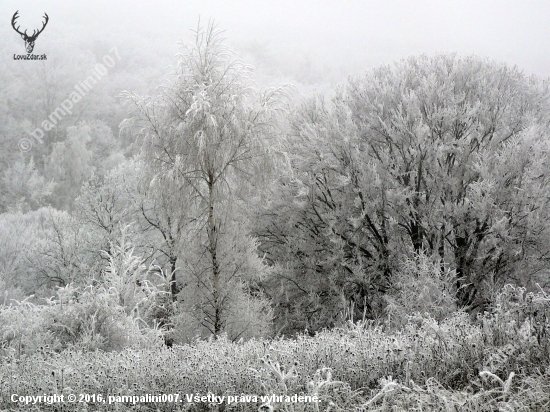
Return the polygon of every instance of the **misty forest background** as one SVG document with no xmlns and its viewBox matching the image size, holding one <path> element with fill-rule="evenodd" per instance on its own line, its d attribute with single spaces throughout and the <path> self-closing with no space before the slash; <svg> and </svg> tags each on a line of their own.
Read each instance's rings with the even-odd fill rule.
<svg viewBox="0 0 550 412">
<path fill-rule="evenodd" d="M 318 393 L 322 404 L 265 405 L 266 410 L 350 410 L 358 406 L 384 411 L 394 406 L 407 410 L 547 410 L 550 404 L 550 241 L 550 98 L 547 79 L 525 75 L 519 68 L 481 56 L 451 54 L 417 55 L 348 78 L 331 73 L 341 86 L 324 84 L 313 91 L 324 71 L 301 60 L 280 61 L 252 47 L 233 54 L 219 30 L 204 21 L 172 60 L 154 39 L 128 36 L 113 66 L 72 110 L 44 132 L 43 144 L 29 137 L 106 55 L 112 55 L 113 42 L 83 38 L 60 43 L 44 62 L 0 62 L 0 344 L 3 406 L 7 406 L 10 393 L 55 391 L 143 393 L 196 392 L 211 393 Z M 283 68 L 299 81 L 292 85 L 270 85 Z M 21 40 L 0 42 L 3 56 L 23 49 Z M 19 150 L 23 137 L 32 140 L 30 151 Z M 247 62 L 259 67 L 258 76 Z"/>
</svg>

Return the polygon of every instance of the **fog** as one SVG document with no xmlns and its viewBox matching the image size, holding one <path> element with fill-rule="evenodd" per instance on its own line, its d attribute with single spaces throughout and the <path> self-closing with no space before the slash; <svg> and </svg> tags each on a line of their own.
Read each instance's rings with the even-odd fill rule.
<svg viewBox="0 0 550 412">
<path fill-rule="evenodd" d="M 26 1 L 4 0 L 0 6 L 2 21 L 0 48 L 4 53 L 4 59 L 10 59 L 14 51 L 8 45 L 22 42 L 9 24 L 13 13 L 19 9 L 21 27 L 39 27 L 44 11 L 50 16 L 48 36 L 42 35 L 40 39 L 50 58 L 56 54 L 55 50 L 46 50 L 47 38 L 57 36 L 70 43 L 91 41 L 97 39 L 116 45 L 122 55 L 126 41 L 139 41 L 156 53 L 149 64 L 165 67 L 178 51 L 178 40 L 191 38 L 191 28 L 196 27 L 200 17 L 204 24 L 213 18 L 226 33 L 227 41 L 247 63 L 254 65 L 263 81 L 285 81 L 309 85 L 335 84 L 343 82 L 348 75 L 360 73 L 374 67 L 420 53 L 452 52 L 482 55 L 517 66 L 526 73 L 546 77 L 550 74 L 549 31 L 550 1 L 480 1 L 472 0 L 372 1 L 283 0 L 275 1 L 243 0 L 223 1 L 203 0 L 139 2 L 133 1 Z"/>
<path fill-rule="evenodd" d="M 0 411 L 23 410 L 30 402 L 42 411 L 74 410 L 69 404 L 79 402 L 79 410 L 234 410 L 249 411 L 330 410 L 351 411 L 410 410 L 439 411 L 550 410 L 550 207 L 550 0 L 154 0 L 0 0 Z M 212 21 L 246 66 L 219 44 Z M 386 67 L 407 58 L 395 71 Z M 248 66 L 255 67 L 255 85 Z"/>
</svg>

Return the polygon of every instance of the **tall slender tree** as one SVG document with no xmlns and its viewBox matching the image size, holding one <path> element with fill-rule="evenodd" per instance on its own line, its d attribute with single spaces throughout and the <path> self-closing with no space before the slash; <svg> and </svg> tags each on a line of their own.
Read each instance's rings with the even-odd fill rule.
<svg viewBox="0 0 550 412">
<path fill-rule="evenodd" d="M 194 306 L 200 315 L 200 325 L 216 336 L 224 330 L 235 298 L 230 292 L 247 284 L 256 276 L 259 268 L 256 256 L 240 257 L 226 254 L 232 244 L 246 244 L 246 232 L 238 228 L 246 224 L 236 206 L 246 187 L 259 183 L 268 160 L 266 139 L 274 134 L 273 119 L 278 107 L 274 103 L 281 94 L 278 88 L 259 94 L 254 89 L 251 68 L 240 62 L 224 44 L 220 32 L 211 24 L 205 29 L 199 25 L 195 33 L 195 42 L 181 54 L 172 79 L 157 99 L 143 98 L 131 93 L 124 93 L 136 115 L 129 124 L 140 127 L 144 157 L 157 174 L 153 181 L 172 183 L 156 185 L 158 190 L 178 190 L 186 199 L 179 202 L 187 208 L 177 213 L 190 213 L 186 230 L 181 232 L 180 241 L 187 239 L 186 244 L 180 244 L 183 253 L 192 253 L 192 257 L 180 260 L 184 276 L 195 279 L 196 290 L 195 299 L 201 300 Z M 239 253 L 251 254 L 250 248 L 243 247 Z"/>
</svg>

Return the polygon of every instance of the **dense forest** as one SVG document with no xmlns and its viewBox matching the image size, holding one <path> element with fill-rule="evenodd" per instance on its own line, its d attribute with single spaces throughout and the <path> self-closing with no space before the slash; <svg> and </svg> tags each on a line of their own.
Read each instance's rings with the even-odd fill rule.
<svg viewBox="0 0 550 412">
<path fill-rule="evenodd" d="M 514 66 L 473 55 L 442 54 L 413 56 L 351 77 L 326 94 L 304 94 L 291 85 L 259 86 L 253 70 L 233 52 L 213 24 L 197 27 L 194 36 L 164 73 L 151 64 L 155 51 L 134 46 L 133 53 L 122 53 L 100 41 L 90 45 L 88 54 L 70 50 L 54 59 L 27 65 L 17 73 L 0 66 L 0 356 L 0 408 L 14 408 L 11 394 L 94 393 L 129 395 L 172 393 L 283 395 L 310 394 L 320 401 L 310 403 L 255 401 L 218 405 L 185 401 L 177 410 L 356 410 L 548 410 L 550 406 L 550 97 L 548 80 L 527 76 Z M 174 404 L 128 404 L 128 410 L 176 410 Z M 93 399 L 89 406 L 114 410 L 112 406 Z"/>
</svg>

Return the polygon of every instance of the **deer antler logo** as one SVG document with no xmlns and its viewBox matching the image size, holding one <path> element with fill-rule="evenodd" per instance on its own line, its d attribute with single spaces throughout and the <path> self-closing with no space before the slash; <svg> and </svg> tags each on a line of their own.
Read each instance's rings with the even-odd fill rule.
<svg viewBox="0 0 550 412">
<path fill-rule="evenodd" d="M 19 33 L 25 42 L 26 49 L 29 54 L 33 52 L 35 42 L 39 34 L 43 31 L 47 24 L 49 20 L 48 14 L 44 13 L 45 22 L 40 30 L 34 30 L 31 36 L 27 35 L 27 29 L 22 33 L 19 29 L 20 26 L 15 27 L 16 21 L 18 17 L 18 11 L 16 11 L 12 18 L 12 26 L 17 33 Z"/>
</svg>

